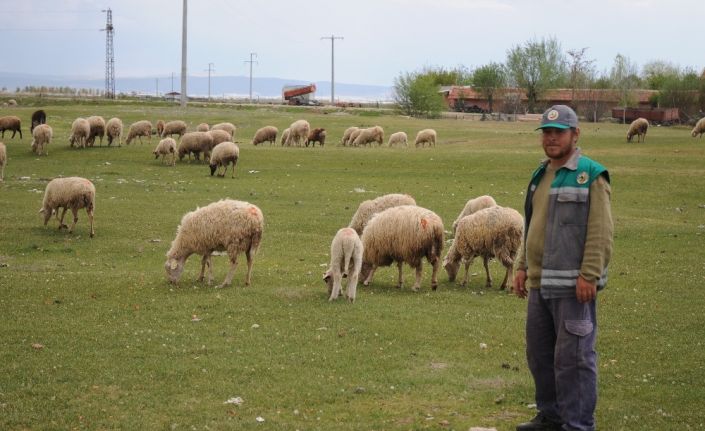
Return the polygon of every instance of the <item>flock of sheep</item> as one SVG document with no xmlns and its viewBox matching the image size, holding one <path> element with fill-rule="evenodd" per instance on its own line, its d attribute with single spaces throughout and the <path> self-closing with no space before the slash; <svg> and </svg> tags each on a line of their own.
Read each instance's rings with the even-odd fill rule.
<svg viewBox="0 0 705 431">
<path fill-rule="evenodd" d="M 637 135 L 637 142 L 645 142 L 646 136 L 649 126 L 648 120 L 644 118 L 637 118 L 636 120 L 632 121 L 627 133 L 627 142 L 631 142 L 633 137 Z M 701 137 L 704 132 L 705 134 L 705 117 L 698 120 L 691 132 L 691 136 L 694 137 L 698 136 Z"/>
</svg>

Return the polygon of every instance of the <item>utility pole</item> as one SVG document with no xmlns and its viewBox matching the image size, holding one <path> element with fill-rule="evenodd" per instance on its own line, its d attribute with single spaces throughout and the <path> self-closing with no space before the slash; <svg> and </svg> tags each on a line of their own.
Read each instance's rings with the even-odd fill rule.
<svg viewBox="0 0 705 431">
<path fill-rule="evenodd" d="M 101 11 L 107 13 L 106 26 L 101 30 L 106 32 L 106 54 L 105 77 L 105 97 L 111 99 L 115 99 L 115 78 L 114 61 L 113 38 L 114 28 L 112 22 L 112 10 L 110 8 Z"/>
<path fill-rule="evenodd" d="M 244 63 L 249 63 L 250 70 L 249 81 L 249 101 L 251 104 L 253 100 L 252 93 L 253 84 L 252 75 L 253 77 L 252 69 L 253 63 L 259 63 L 253 59 L 257 57 L 257 53 L 251 52 L 250 55 L 250 60 L 248 61 L 244 61 Z"/>
<path fill-rule="evenodd" d="M 343 40 L 343 37 L 337 37 L 333 35 L 327 37 L 321 37 L 321 39 L 331 39 L 331 104 L 335 106 L 335 101 L 334 90 L 335 86 L 334 81 L 335 83 L 334 74 L 334 51 L 335 53 L 334 45 L 335 47 L 334 41 L 337 39 Z"/>
<path fill-rule="evenodd" d="M 183 0 L 182 32 L 182 53 L 181 76 L 181 91 L 180 106 L 185 108 L 187 103 L 187 0 Z"/>
<path fill-rule="evenodd" d="M 208 68 L 209 69 L 203 70 L 208 72 L 208 98 L 209 102 L 211 98 L 211 72 L 212 72 L 216 71 L 213 69 L 214 63 L 208 63 Z"/>
</svg>

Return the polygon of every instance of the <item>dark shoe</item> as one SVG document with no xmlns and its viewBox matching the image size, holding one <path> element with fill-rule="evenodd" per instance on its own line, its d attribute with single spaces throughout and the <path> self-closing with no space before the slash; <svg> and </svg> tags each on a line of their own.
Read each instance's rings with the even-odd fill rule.
<svg viewBox="0 0 705 431">
<path fill-rule="evenodd" d="M 542 414 L 540 413 L 528 422 L 517 425 L 516 431 L 562 431 L 562 424 L 551 420 Z"/>
</svg>

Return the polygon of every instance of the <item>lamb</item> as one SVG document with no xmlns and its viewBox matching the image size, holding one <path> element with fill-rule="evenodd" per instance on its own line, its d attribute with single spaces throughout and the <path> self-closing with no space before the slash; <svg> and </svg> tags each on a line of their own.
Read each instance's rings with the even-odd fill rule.
<svg viewBox="0 0 705 431">
<path fill-rule="evenodd" d="M 408 138 L 406 133 L 404 132 L 396 132 L 391 135 L 388 142 L 388 147 L 392 147 L 397 145 L 407 147 L 408 145 Z"/>
<path fill-rule="evenodd" d="M 230 134 L 232 140 L 234 141 L 235 137 L 236 130 L 236 126 L 231 123 L 227 122 L 223 122 L 225 123 L 219 123 L 211 127 L 211 130 L 224 130 Z"/>
<path fill-rule="evenodd" d="M 168 136 L 173 138 L 173 135 L 177 135 L 181 138 L 186 132 L 187 126 L 185 122 L 180 120 L 176 120 L 174 121 L 170 121 L 166 123 L 163 130 L 160 135 L 160 137 L 164 138 Z"/>
<path fill-rule="evenodd" d="M 442 251 L 444 243 L 444 228 L 441 218 L 431 210 L 412 205 L 403 205 L 384 210 L 373 217 L 366 227 L 362 235 L 362 240 L 364 249 L 363 258 L 363 263 L 360 276 L 364 281 L 365 286 L 370 285 L 377 267 L 390 265 L 397 261 L 398 271 L 398 287 L 402 287 L 402 263 L 407 263 L 416 270 L 416 280 L 411 290 L 419 291 L 422 275 L 422 260 L 425 256 L 433 268 L 431 283 L 432 290 L 437 290 L 437 275 L 441 260 Z"/>
<path fill-rule="evenodd" d="M 457 226 L 457 235 L 442 263 L 447 272 L 451 282 L 455 280 L 462 259 L 465 263 L 465 275 L 461 284 L 464 286 L 468 280 L 469 267 L 476 256 L 482 256 L 487 277 L 486 288 L 492 288 L 492 279 L 488 267 L 489 258 L 497 258 L 506 269 L 505 276 L 500 287 L 502 290 L 506 288 L 518 250 L 522 241 L 524 226 L 524 219 L 516 210 L 506 207 L 495 206 L 486 208 L 464 217 L 459 222 Z M 510 286 L 513 281 L 509 280 Z"/>
<path fill-rule="evenodd" d="M 157 136 L 161 137 L 165 126 L 165 122 L 162 120 L 158 120 L 156 123 L 156 132 Z"/>
<path fill-rule="evenodd" d="M 346 146 L 348 144 L 352 145 L 351 136 L 351 134 L 355 131 L 360 130 L 358 127 L 354 126 L 347 128 L 344 133 L 341 142 L 342 146 Z"/>
<path fill-rule="evenodd" d="M 100 144 L 102 147 L 102 140 L 105 135 L 106 128 L 106 124 L 104 118 L 100 116 L 92 116 L 87 118 L 90 128 L 89 136 L 87 140 L 87 144 L 92 147 L 94 143 L 96 137 L 100 137 Z"/>
<path fill-rule="evenodd" d="M 488 195 L 484 195 L 473 199 L 468 200 L 463 209 L 459 215 L 453 223 L 452 228 L 454 236 L 455 234 L 457 225 L 462 218 L 466 216 L 474 213 L 482 209 L 492 207 L 497 205 L 495 199 Z"/>
<path fill-rule="evenodd" d="M 257 130 L 252 140 L 252 144 L 256 146 L 261 143 L 268 142 L 271 144 L 275 144 L 278 131 L 277 127 L 271 126 L 266 126 Z"/>
<path fill-rule="evenodd" d="M 350 222 L 349 227 L 354 229 L 358 235 L 362 235 L 365 227 L 369 221 L 375 214 L 392 207 L 404 205 L 416 205 L 414 198 L 406 194 L 387 194 L 376 198 L 372 200 L 363 201 L 358 207 Z"/>
<path fill-rule="evenodd" d="M 210 127 L 207 123 L 200 123 L 197 127 L 197 131 L 205 132 L 209 131 Z"/>
<path fill-rule="evenodd" d="M 325 145 L 326 132 L 324 128 L 314 128 L 308 135 L 306 143 L 306 148 L 311 143 L 313 148 L 318 141 L 321 147 Z"/>
<path fill-rule="evenodd" d="M 213 140 L 210 150 L 211 148 L 211 151 L 214 147 L 222 142 L 227 142 L 232 140 L 230 135 L 227 131 L 219 129 L 214 130 L 207 131 L 211 136 Z"/>
<path fill-rule="evenodd" d="M 19 133 L 21 139 L 22 139 L 21 122 L 18 116 L 5 116 L 0 118 L 0 127 L 1 137 L 4 138 L 4 132 L 7 130 L 13 132 L 11 138 L 14 139 L 16 133 Z"/>
<path fill-rule="evenodd" d="M 126 144 L 129 145 L 132 140 L 138 137 L 142 145 L 142 140 L 140 139 L 144 136 L 149 138 L 147 139 L 151 142 L 152 125 L 150 121 L 146 120 L 142 120 L 131 124 L 127 134 Z"/>
<path fill-rule="evenodd" d="M 166 155 L 171 155 L 171 165 L 174 166 L 176 159 L 176 153 L 177 149 L 175 140 L 172 138 L 163 138 L 159 143 L 153 152 L 157 160 L 161 154 L 163 164 L 166 159 Z"/>
<path fill-rule="evenodd" d="M 323 275 L 323 279 L 328 287 L 329 301 L 337 300 L 342 288 L 342 278 L 348 277 L 347 289 L 347 297 L 350 302 L 354 302 L 356 297 L 356 290 L 358 279 L 362 264 L 363 250 L 363 244 L 357 233 L 352 228 L 343 228 L 338 230 L 331 244 L 331 259 L 329 268 Z"/>
<path fill-rule="evenodd" d="M 286 128 L 283 132 L 281 138 L 281 139 L 280 143 L 283 147 L 288 140 L 288 139 L 290 131 L 290 128 Z"/>
<path fill-rule="evenodd" d="M 182 160 L 184 156 L 188 155 L 190 161 L 191 157 L 191 153 L 193 153 L 196 160 L 200 160 L 200 153 L 204 153 L 204 160 L 207 160 L 210 154 L 212 147 L 213 137 L 211 133 L 212 129 L 210 132 L 190 132 L 183 135 L 178 147 L 178 154 L 179 160 Z"/>
<path fill-rule="evenodd" d="M 69 138 L 70 146 L 73 147 L 75 146 L 84 148 L 86 147 L 88 138 L 90 134 L 90 125 L 88 121 L 83 118 L 78 118 L 72 123 L 71 132 Z"/>
<path fill-rule="evenodd" d="M 370 143 L 375 142 L 379 145 L 382 145 L 384 138 L 384 132 L 382 127 L 378 126 L 373 127 L 361 130 L 357 137 L 355 139 L 353 143 L 354 146 L 358 146 L 372 144 Z"/>
<path fill-rule="evenodd" d="M 72 233 L 75 226 L 78 220 L 78 210 L 85 207 L 90 223 L 90 237 L 94 237 L 94 214 L 96 189 L 92 182 L 87 179 L 79 177 L 54 178 L 46 186 L 42 207 L 38 212 L 44 214 L 44 225 L 46 226 L 53 213 L 59 222 L 59 229 L 68 227 L 62 223 L 67 210 L 70 208 L 74 216 L 73 223 L 67 232 Z M 58 214 L 59 208 L 64 208 L 60 218 Z"/>
<path fill-rule="evenodd" d="M 287 147 L 293 144 L 297 146 L 301 146 L 305 142 L 308 137 L 310 130 L 310 124 L 305 120 L 297 120 L 291 124 L 289 128 L 290 130 L 288 138 L 286 142 Z"/>
<path fill-rule="evenodd" d="M 7 158 L 7 156 L 6 147 L 4 143 L 0 142 L 0 182 L 4 181 L 4 169 L 6 164 Z"/>
<path fill-rule="evenodd" d="M 33 139 L 31 145 L 32 151 L 37 153 L 37 155 L 41 155 L 47 145 L 48 146 L 51 142 L 53 132 L 52 128 L 46 124 L 41 124 L 34 128 L 33 134 Z M 48 149 L 46 149 L 46 154 L 48 157 Z"/>
<path fill-rule="evenodd" d="M 223 287 L 231 284 L 237 264 L 238 254 L 244 252 L 247 259 L 247 271 L 245 285 L 250 286 L 253 260 L 261 241 L 264 223 L 262 212 L 258 207 L 247 202 L 225 199 L 195 210 L 184 215 L 177 229 L 176 237 L 166 255 L 165 267 L 168 280 L 172 283 L 177 283 L 183 271 L 185 262 L 194 253 L 202 256 L 201 267 L 199 281 L 203 281 L 205 267 L 208 266 L 208 285 L 212 280 L 211 254 L 215 251 L 227 251 L 231 264 L 227 275 L 223 283 L 219 287 Z"/>
<path fill-rule="evenodd" d="M 694 137 L 698 134 L 701 139 L 703 133 L 705 133 L 705 117 L 698 120 L 698 121 L 693 129 L 691 133 L 692 137 Z"/>
<path fill-rule="evenodd" d="M 46 115 L 45 111 L 41 110 L 37 110 L 32 114 L 31 119 L 31 123 L 30 132 L 32 133 L 34 129 L 37 125 L 44 124 L 46 124 Z"/>
<path fill-rule="evenodd" d="M 427 142 L 429 147 L 434 146 L 435 148 L 437 136 L 436 130 L 432 129 L 425 129 L 418 132 L 415 141 L 415 147 L 419 147 L 420 144 L 423 148 Z"/>
<path fill-rule="evenodd" d="M 627 142 L 631 142 L 633 136 L 638 134 L 638 142 L 645 142 L 646 135 L 649 125 L 648 120 L 642 118 L 638 118 L 632 122 L 627 133 Z"/>
<path fill-rule="evenodd" d="M 239 156 L 239 147 L 235 144 L 231 142 L 222 142 L 214 147 L 209 161 L 209 165 L 212 177 L 221 166 L 225 167 L 222 174 L 218 173 L 218 176 L 224 177 L 227 171 L 229 163 L 232 163 L 232 178 L 234 178 L 235 169 Z"/>
<path fill-rule="evenodd" d="M 106 127 L 106 131 L 108 142 L 108 146 L 111 146 L 114 140 L 117 140 L 119 146 L 121 146 L 121 138 L 123 130 L 123 123 L 118 117 L 114 117 L 107 121 Z"/>
<path fill-rule="evenodd" d="M 365 129 L 357 128 L 351 132 L 350 136 L 348 141 L 347 141 L 349 146 L 354 146 L 354 143 L 357 138 L 362 131 Z"/>
</svg>

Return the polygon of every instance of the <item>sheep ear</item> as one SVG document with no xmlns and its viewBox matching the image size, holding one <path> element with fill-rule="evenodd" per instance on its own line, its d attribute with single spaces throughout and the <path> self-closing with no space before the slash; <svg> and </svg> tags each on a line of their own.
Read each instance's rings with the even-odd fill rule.
<svg viewBox="0 0 705 431">
<path fill-rule="evenodd" d="M 171 270 L 174 270 L 178 268 L 178 262 L 177 260 L 173 260 L 170 262 L 170 266 Z"/>
</svg>

